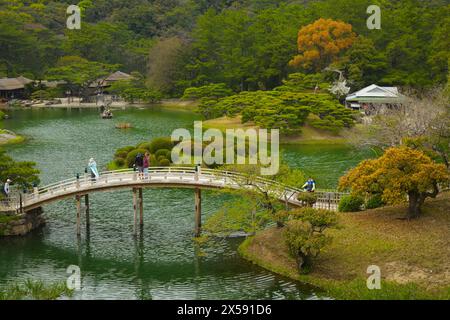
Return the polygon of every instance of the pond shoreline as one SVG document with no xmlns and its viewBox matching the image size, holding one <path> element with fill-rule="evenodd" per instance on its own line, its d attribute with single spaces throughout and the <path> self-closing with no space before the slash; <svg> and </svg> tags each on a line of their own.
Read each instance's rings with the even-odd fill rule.
<svg viewBox="0 0 450 320">
<path fill-rule="evenodd" d="M 145 108 L 162 107 L 184 111 L 194 111 L 199 102 L 189 100 L 173 99 L 164 99 L 160 101 L 153 103 L 132 103 L 124 101 L 116 101 L 111 103 L 109 107 L 114 109 L 115 108 Z M 93 109 L 100 108 L 105 102 L 91 103 L 81 103 L 77 101 L 69 103 L 65 97 L 64 99 L 60 99 L 62 103 L 56 104 L 44 104 L 46 103 L 33 104 L 29 106 L 23 106 L 19 108 L 24 109 L 44 109 L 46 108 L 63 109 L 79 108 L 82 109 Z M 10 110 L 13 109 L 4 105 L 0 105 L 0 109 Z"/>
<path fill-rule="evenodd" d="M 387 207 L 355 213 L 340 214 L 342 228 L 331 232 L 333 243 L 316 258 L 315 266 L 310 274 L 299 274 L 295 261 L 289 254 L 282 236 L 282 229 L 271 228 L 246 239 L 238 248 L 239 254 L 245 259 L 263 268 L 286 277 L 321 288 L 330 296 L 339 299 L 450 299 L 450 283 L 447 277 L 446 261 L 448 257 L 442 247 L 449 235 L 445 228 L 449 221 L 447 216 L 450 193 L 446 192 L 438 197 L 425 203 L 425 215 L 414 221 L 401 220 L 397 217 L 404 215 L 405 207 Z M 366 286 L 367 268 L 371 264 L 379 265 L 381 270 L 381 290 L 368 290 Z M 433 236 L 425 236 L 433 229 Z M 431 255 L 436 262 L 428 260 Z M 429 252 L 424 257 L 423 252 Z"/>
<path fill-rule="evenodd" d="M 350 145 L 349 141 L 346 136 L 346 131 L 339 135 L 331 134 L 321 130 L 316 129 L 308 125 L 302 126 L 302 134 L 290 136 L 280 135 L 280 142 L 281 145 L 345 145 Z M 188 101 L 177 99 L 167 99 L 155 104 L 133 104 L 122 102 L 114 103 L 109 107 L 113 110 L 140 109 L 152 109 L 159 108 L 172 111 L 176 111 L 182 113 L 194 113 L 198 105 L 198 101 Z M 232 118 L 223 117 L 209 120 L 203 120 L 203 126 L 204 130 L 211 129 L 218 129 L 224 132 L 227 129 L 257 129 L 259 128 L 251 124 L 244 124 L 240 123 L 240 117 Z M 82 103 L 80 104 L 75 103 L 71 104 L 39 105 L 34 105 L 30 107 L 22 107 L 21 110 L 69 109 L 100 109 L 100 105 L 93 103 Z M 19 143 L 24 141 L 22 139 Z"/>
<path fill-rule="evenodd" d="M 143 237 L 136 243 L 132 235 L 132 200 L 128 191 L 109 193 L 100 193 L 90 198 L 93 217 L 89 238 L 82 228 L 81 245 L 79 249 L 75 229 L 76 209 L 72 199 L 45 207 L 47 226 L 24 237 L 1 239 L 0 252 L 2 258 L 0 284 L 10 281 L 21 281 L 24 274 L 32 274 L 38 270 L 53 270 L 39 275 L 42 281 L 53 281 L 56 274 L 66 278 L 66 267 L 81 258 L 86 279 L 84 298 L 110 299 L 136 298 L 136 293 L 143 288 L 142 283 L 146 284 L 145 294 L 151 294 L 154 299 L 175 297 L 188 298 L 194 293 L 200 298 L 229 299 L 247 298 L 268 299 L 275 296 L 287 299 L 305 299 L 317 297 L 317 291 L 285 277 L 281 277 L 251 264 L 237 256 L 236 250 L 238 239 L 202 244 L 201 255 L 194 254 L 198 247 L 192 240 L 192 214 L 194 198 L 190 189 L 145 189 Z M 100 169 L 110 161 L 116 149 L 126 145 L 136 145 L 141 142 L 168 135 L 176 128 L 190 128 L 200 117 L 190 112 L 179 112 L 160 107 L 142 109 L 132 108 L 117 111 L 113 120 L 101 120 L 96 109 L 71 110 L 44 108 L 11 110 L 10 119 L 2 123 L 6 128 L 30 138 L 26 143 L 7 149 L 9 155 L 15 159 L 24 159 L 36 162 L 43 185 L 82 174 L 90 157 L 94 157 Z M 362 153 L 355 154 L 347 148 L 340 146 L 313 146 L 307 147 L 289 147 L 284 150 L 286 161 L 293 166 L 303 167 L 316 178 L 321 187 L 333 187 L 336 177 L 366 156 Z M 202 210 L 206 217 L 214 213 L 229 198 L 221 194 L 204 192 Z M 133 124 L 133 130 L 116 130 L 115 122 L 127 122 Z M 142 247 L 152 250 L 129 250 L 142 243 Z M 136 274 L 135 257 L 139 257 L 139 273 Z M 119 270 L 125 271 L 108 275 L 109 270 Z M 191 280 L 194 274 L 200 275 L 195 282 Z M 22 266 L 16 261 L 27 261 Z"/>
<path fill-rule="evenodd" d="M 25 138 L 9 130 L 1 129 L 0 130 L 0 146 L 4 146 L 8 145 L 17 144 L 23 143 L 25 140 Z"/>
</svg>

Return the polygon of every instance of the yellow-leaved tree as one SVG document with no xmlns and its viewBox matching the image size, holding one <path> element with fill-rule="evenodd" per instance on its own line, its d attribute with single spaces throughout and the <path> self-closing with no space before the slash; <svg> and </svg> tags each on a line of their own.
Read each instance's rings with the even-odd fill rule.
<svg viewBox="0 0 450 320">
<path fill-rule="evenodd" d="M 424 202 L 427 197 L 436 197 L 439 192 L 439 183 L 448 183 L 449 175 L 445 165 L 435 163 L 431 158 L 427 156 L 421 151 L 402 146 L 387 149 L 383 155 L 377 159 L 367 160 L 362 162 L 339 180 L 339 188 L 342 190 L 351 190 L 351 194 L 362 196 L 372 196 L 377 194 L 381 195 L 384 202 L 388 204 L 397 204 L 408 201 L 409 205 L 407 218 L 417 218 L 421 213 L 421 208 Z"/>
<path fill-rule="evenodd" d="M 291 66 L 300 67 L 306 70 L 310 70 L 316 72 L 320 71 L 328 66 L 338 58 L 340 53 L 346 49 L 350 48 L 356 39 L 356 35 L 352 30 L 352 25 L 343 22 L 330 19 L 325 19 L 321 18 L 311 24 L 305 26 L 300 29 L 297 42 L 299 54 L 294 57 L 289 63 Z"/>
</svg>

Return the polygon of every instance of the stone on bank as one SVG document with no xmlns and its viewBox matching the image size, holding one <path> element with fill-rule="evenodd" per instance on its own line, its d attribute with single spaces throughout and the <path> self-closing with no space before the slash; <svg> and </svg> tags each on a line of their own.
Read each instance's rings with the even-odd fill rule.
<svg viewBox="0 0 450 320">
<path fill-rule="evenodd" d="M 7 212 L 2 212 L 0 215 L 0 237 L 5 236 L 22 236 L 27 234 L 33 230 L 37 229 L 45 224 L 45 220 L 42 216 L 43 211 L 41 207 L 22 213 L 17 214 L 17 213 L 13 211 Z"/>
</svg>

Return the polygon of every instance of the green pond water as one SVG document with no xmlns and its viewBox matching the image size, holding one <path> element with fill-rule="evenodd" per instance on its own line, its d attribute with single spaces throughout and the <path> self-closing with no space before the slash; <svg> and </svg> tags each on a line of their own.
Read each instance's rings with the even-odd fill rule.
<svg viewBox="0 0 450 320">
<path fill-rule="evenodd" d="M 245 261 L 237 255 L 236 248 L 243 239 L 226 239 L 213 241 L 200 247 L 192 240 L 194 205 L 193 191 L 181 189 L 144 189 L 144 221 L 143 234 L 136 239 L 132 235 L 133 216 L 131 190 L 125 190 L 91 195 L 91 227 L 88 235 L 84 229 L 81 239 L 77 238 L 75 231 L 75 206 L 72 198 L 44 207 L 47 225 L 25 237 L 0 239 L 0 286 L 30 278 L 49 282 L 67 279 L 66 269 L 70 265 L 80 266 L 82 279 L 82 290 L 75 293 L 74 299 L 309 299 L 324 298 L 318 290 L 274 274 Z M 83 172 L 89 158 L 94 157 L 103 170 L 118 147 L 136 144 L 156 137 L 170 135 L 175 128 L 193 128 L 193 121 L 198 120 L 198 116 L 191 113 L 156 109 L 137 109 L 115 110 L 114 120 L 102 120 L 95 109 L 41 109 L 37 110 L 18 110 L 11 113 L 12 119 L 3 122 L 3 126 L 29 138 L 25 144 L 8 147 L 8 153 L 17 160 L 34 160 L 41 171 L 42 185 L 71 177 Z M 334 188 L 338 178 L 348 169 L 370 154 L 339 145 L 308 145 L 304 146 L 287 146 L 282 148 L 284 158 L 290 165 L 299 167 L 316 179 L 319 188 Z M 202 202 L 204 219 L 215 212 L 227 199 L 226 195 L 205 191 Z M 116 130 L 113 125 L 119 122 L 131 122 L 134 129 Z"/>
</svg>

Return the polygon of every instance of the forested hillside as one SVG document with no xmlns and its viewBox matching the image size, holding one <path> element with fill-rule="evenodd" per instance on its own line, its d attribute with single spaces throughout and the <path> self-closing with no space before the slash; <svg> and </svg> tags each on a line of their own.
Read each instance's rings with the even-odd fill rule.
<svg viewBox="0 0 450 320">
<path fill-rule="evenodd" d="M 300 29 L 322 18 L 341 21 L 351 25 L 355 37 L 351 47 L 344 49 L 333 62 L 342 70 L 354 90 L 375 82 L 381 85 L 403 85 L 423 88 L 446 83 L 448 74 L 449 52 L 450 6 L 446 0 L 370 0 L 281 1 L 277 0 L 198 0 L 84 0 L 77 3 L 82 9 L 82 23 L 80 31 L 66 29 L 66 8 L 74 1 L 24 0 L 0 0 L 0 77 L 23 75 L 35 79 L 40 79 L 61 74 L 51 69 L 76 63 L 76 70 L 91 70 L 95 67 L 120 70 L 127 72 L 139 71 L 145 78 L 147 86 L 168 96 L 181 96 L 185 89 L 213 83 L 223 83 L 236 92 L 244 90 L 267 90 L 280 86 L 287 75 L 294 72 L 315 73 L 322 71 L 314 67 L 289 63 L 298 53 L 297 35 Z M 367 6 L 378 3 L 382 11 L 382 30 L 369 30 L 366 25 Z"/>
</svg>

